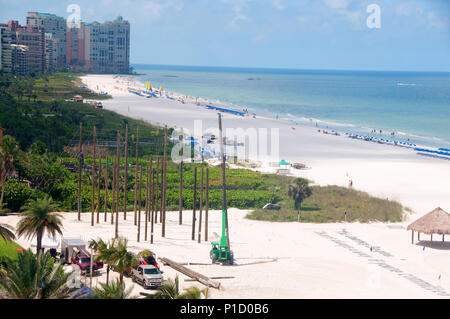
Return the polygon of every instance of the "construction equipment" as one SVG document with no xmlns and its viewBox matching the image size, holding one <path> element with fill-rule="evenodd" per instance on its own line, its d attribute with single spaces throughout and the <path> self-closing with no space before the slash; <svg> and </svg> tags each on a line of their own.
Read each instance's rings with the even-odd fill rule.
<svg viewBox="0 0 450 319">
<path fill-rule="evenodd" d="M 222 210 L 222 234 L 219 242 L 211 242 L 212 247 L 210 253 L 210 257 L 213 264 L 216 263 L 227 264 L 232 265 L 234 262 L 234 257 L 233 253 L 230 248 L 229 236 L 228 227 L 228 221 L 226 199 L 226 191 L 225 168 L 226 156 L 224 152 L 223 144 L 222 127 L 221 115 L 219 112 L 218 121 L 219 119 L 220 145 L 220 153 L 222 157 L 222 189 L 223 193 Z"/>
</svg>

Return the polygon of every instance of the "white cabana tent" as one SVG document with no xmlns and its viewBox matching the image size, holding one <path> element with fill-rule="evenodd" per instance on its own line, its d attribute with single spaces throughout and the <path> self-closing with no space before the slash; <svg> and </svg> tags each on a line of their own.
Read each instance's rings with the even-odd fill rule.
<svg viewBox="0 0 450 319">
<path fill-rule="evenodd" d="M 41 247 L 45 249 L 52 249 L 52 248 L 56 249 L 59 247 L 60 241 L 54 238 L 47 235 L 48 236 L 43 236 L 42 240 Z M 37 242 L 36 238 L 34 238 L 31 244 L 32 247 L 36 247 L 37 246 Z"/>
</svg>

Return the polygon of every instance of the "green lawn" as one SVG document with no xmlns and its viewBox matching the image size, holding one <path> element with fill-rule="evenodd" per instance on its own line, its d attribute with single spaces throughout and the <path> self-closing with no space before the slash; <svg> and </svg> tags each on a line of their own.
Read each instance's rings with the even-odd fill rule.
<svg viewBox="0 0 450 319">
<path fill-rule="evenodd" d="M 0 238 L 0 257 L 8 257 L 12 259 L 14 259 L 18 256 L 16 255 L 19 253 L 14 250 L 22 248 L 21 246 L 14 242 L 8 242 Z"/>
</svg>

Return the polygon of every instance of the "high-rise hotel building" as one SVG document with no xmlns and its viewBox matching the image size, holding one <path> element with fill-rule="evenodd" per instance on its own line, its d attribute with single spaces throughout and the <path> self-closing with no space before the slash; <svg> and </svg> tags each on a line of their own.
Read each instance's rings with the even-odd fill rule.
<svg viewBox="0 0 450 319">
<path fill-rule="evenodd" d="M 12 57 L 11 38 L 11 34 L 9 29 L 5 26 L 0 26 L 0 72 L 9 73 L 13 72 L 12 71 Z"/>
<path fill-rule="evenodd" d="M 1 28 L 7 28 L 10 34 L 10 44 L 19 45 L 14 49 L 21 55 L 20 59 L 16 59 L 15 61 L 26 61 L 21 56 L 28 55 L 28 58 L 26 59 L 27 67 L 23 66 L 13 66 L 12 71 L 20 69 L 21 70 L 27 69 L 28 72 L 40 73 L 46 71 L 45 50 L 45 36 L 44 29 L 36 26 L 26 25 L 28 26 L 21 26 L 17 21 L 13 20 L 5 24 L 0 25 Z M 23 47 L 25 45 L 27 49 Z"/>
<path fill-rule="evenodd" d="M 6 24 L 0 24 L 0 70 L 6 73 L 18 73 L 22 74 L 30 72 L 40 73 L 54 70 L 61 67 L 66 67 L 77 70 L 102 73 L 130 73 L 130 24 L 120 16 L 112 21 L 73 24 L 68 25 L 65 19 L 50 13 L 28 12 L 26 26 L 19 25 L 18 21 L 11 20 Z"/>
<path fill-rule="evenodd" d="M 66 65 L 66 47 L 67 49 L 66 38 L 67 27 L 66 19 L 53 14 L 36 12 L 28 12 L 26 19 L 27 25 L 42 28 L 45 32 L 46 47 L 45 49 L 51 56 L 46 58 L 47 68 L 51 69 L 58 67 L 62 67 Z"/>
<path fill-rule="evenodd" d="M 82 23 L 77 27 L 68 29 L 67 35 L 68 43 L 68 61 L 70 66 L 77 69 L 82 69 L 93 72 L 108 73 L 129 73 L 130 69 L 130 23 L 119 16 L 118 18 L 112 21 L 107 21 L 103 23 L 96 22 L 88 23 Z"/>
</svg>

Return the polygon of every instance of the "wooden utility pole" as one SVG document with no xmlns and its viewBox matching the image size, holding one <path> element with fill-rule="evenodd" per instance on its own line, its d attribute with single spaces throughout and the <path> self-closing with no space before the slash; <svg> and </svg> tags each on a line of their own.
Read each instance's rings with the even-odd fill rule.
<svg viewBox="0 0 450 319">
<path fill-rule="evenodd" d="M 165 228 L 166 222 L 165 224 L 166 216 L 166 201 L 167 173 L 167 125 L 165 125 L 165 130 L 164 128 L 165 135 L 164 146 L 163 167 L 163 184 L 162 191 L 163 189 L 162 196 L 162 237 L 165 237 Z"/>
<path fill-rule="evenodd" d="M 164 161 L 162 157 L 161 161 L 161 165 L 160 180 L 160 204 L 159 211 L 160 211 L 159 218 L 161 224 L 163 221 L 163 203 L 164 179 Z"/>
<path fill-rule="evenodd" d="M 128 124 L 126 124 L 125 131 L 125 161 L 124 180 L 124 220 L 126 220 L 127 214 L 127 207 L 128 199 L 127 195 L 128 181 Z"/>
<path fill-rule="evenodd" d="M 153 157 L 154 156 L 150 155 L 150 171 L 149 190 L 149 213 L 148 220 L 150 223 L 151 218 L 151 214 L 153 209 Z"/>
<path fill-rule="evenodd" d="M 112 192 L 111 211 L 111 225 L 114 224 L 114 215 L 115 205 L 115 201 L 116 195 L 115 197 L 116 191 L 116 159 L 114 156 L 113 161 L 113 175 L 112 188 Z"/>
<path fill-rule="evenodd" d="M 152 198 L 151 188 L 152 176 L 152 171 L 153 167 L 152 166 L 152 162 L 153 160 L 151 154 L 150 157 L 150 170 L 147 164 L 147 185 L 145 193 L 146 198 L 145 203 L 145 236 L 144 240 L 147 241 L 148 232 L 148 228 L 149 216 L 151 212 Z"/>
<path fill-rule="evenodd" d="M 137 215 L 138 220 L 137 225 L 138 229 L 137 234 L 137 242 L 140 242 L 140 237 L 141 219 L 141 202 L 142 198 L 141 193 L 142 173 L 142 167 L 140 167 L 139 180 L 138 190 L 139 194 L 138 213 L 138 217 Z"/>
<path fill-rule="evenodd" d="M 193 205 L 192 224 L 192 240 L 195 240 L 195 232 L 196 214 L 196 196 L 197 178 L 197 167 L 195 167 L 194 170 L 194 186 L 193 193 Z"/>
<path fill-rule="evenodd" d="M 136 159 L 135 176 L 134 199 L 134 225 L 138 224 L 137 223 L 136 217 L 137 211 L 137 185 L 138 173 L 138 169 L 139 163 L 138 165 L 139 139 L 139 125 L 137 128 L 136 151 Z"/>
<path fill-rule="evenodd" d="M 120 135 L 120 131 L 117 131 L 117 155 L 116 153 L 117 160 L 116 171 L 117 169 L 116 176 L 116 185 L 117 183 L 116 192 L 116 212 L 115 231 L 115 238 L 118 238 L 118 234 L 119 214 L 119 205 L 120 185 Z"/>
<path fill-rule="evenodd" d="M 205 205 L 205 233 L 204 238 L 205 236 L 205 241 L 208 241 L 208 219 L 209 201 L 209 169 L 207 166 L 206 171 L 206 178 Z"/>
<path fill-rule="evenodd" d="M 100 194 L 101 186 L 102 168 L 102 158 L 99 159 L 98 177 L 98 183 L 97 187 L 98 191 L 97 198 L 97 218 L 96 222 L 97 224 L 99 223 L 100 215 Z"/>
<path fill-rule="evenodd" d="M 180 160 L 179 169 L 179 225 L 182 225 L 182 221 L 183 201 L 183 143 L 183 133 L 182 131 L 180 136 L 179 134 L 179 139 L 180 149 L 179 153 L 181 161 Z"/>
<path fill-rule="evenodd" d="M 149 182 L 149 167 L 147 164 L 146 169 L 146 177 L 145 196 L 145 213 L 144 232 L 144 241 L 147 241 L 148 225 L 148 214 L 149 198 L 148 194 Z"/>
<path fill-rule="evenodd" d="M 203 187 L 204 173 L 204 169 L 202 166 L 201 170 L 201 174 L 200 191 L 200 199 L 199 216 L 198 235 L 198 243 L 201 243 L 201 237 L 202 219 L 203 200 Z"/>
<path fill-rule="evenodd" d="M 108 171 L 109 164 L 108 162 L 109 160 L 107 155 L 106 157 L 105 176 L 104 175 L 105 182 L 105 186 L 104 205 L 104 222 L 107 222 L 107 215 L 108 197 L 109 180 Z"/>
<path fill-rule="evenodd" d="M 96 173 L 95 167 L 96 163 L 96 128 L 94 125 L 93 132 L 93 155 L 92 174 L 92 189 L 91 208 L 91 226 L 94 226 L 94 222 L 95 204 L 95 189 L 96 179 L 95 181 Z"/>
<path fill-rule="evenodd" d="M 153 194 L 152 195 L 152 200 L 151 219 L 151 228 L 150 243 L 153 244 L 154 225 L 155 209 L 156 204 L 155 197 L 155 193 L 154 187 L 156 184 L 156 179 L 155 173 L 154 175 L 152 171 L 152 179 L 153 177 L 152 185 L 153 183 L 152 190 Z M 158 171 L 154 172 L 156 173 Z"/>
<path fill-rule="evenodd" d="M 79 168 L 78 180 L 78 219 L 80 222 L 81 218 L 81 213 L 82 209 L 81 204 L 81 187 L 82 187 L 81 183 L 81 179 L 82 173 L 81 174 L 82 166 L 81 156 L 82 152 L 82 122 L 80 122 L 80 127 L 79 146 L 79 152 L 78 159 L 79 163 L 78 168 Z"/>
<path fill-rule="evenodd" d="M 155 224 L 157 224 L 158 218 L 158 214 L 159 206 L 158 208 L 159 196 L 159 172 L 160 162 L 160 158 L 158 157 L 157 161 L 156 178 L 156 190 L 155 207 Z"/>
<path fill-rule="evenodd" d="M 226 167 L 226 155 L 224 151 L 223 144 L 222 123 L 222 118 L 221 114 L 218 114 L 219 129 L 220 145 L 220 153 L 222 157 L 222 191 L 223 195 L 222 206 L 222 210 L 225 214 L 225 220 L 226 226 L 225 224 L 226 229 L 227 245 L 228 249 L 231 251 L 229 239 L 228 217 L 227 210 L 226 186 L 226 173 L 225 175 Z"/>
</svg>

